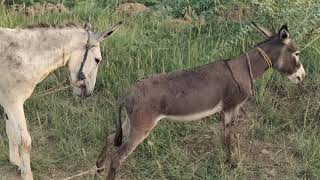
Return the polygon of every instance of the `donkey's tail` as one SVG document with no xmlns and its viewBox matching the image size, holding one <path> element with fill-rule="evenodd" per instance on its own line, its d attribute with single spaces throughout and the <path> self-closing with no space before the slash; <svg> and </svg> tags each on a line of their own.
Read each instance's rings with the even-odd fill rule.
<svg viewBox="0 0 320 180">
<path fill-rule="evenodd" d="M 114 140 L 114 145 L 118 147 L 122 144 L 123 134 L 122 129 L 121 114 L 122 109 L 124 105 L 124 102 L 121 102 L 118 109 L 118 122 L 116 128 L 116 134 Z"/>
</svg>

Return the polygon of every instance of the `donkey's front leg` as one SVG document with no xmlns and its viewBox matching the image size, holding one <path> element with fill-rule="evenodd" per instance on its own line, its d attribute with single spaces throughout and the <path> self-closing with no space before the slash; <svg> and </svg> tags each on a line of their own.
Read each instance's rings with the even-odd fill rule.
<svg viewBox="0 0 320 180">
<path fill-rule="evenodd" d="M 223 121 L 224 127 L 224 141 L 226 157 L 226 161 L 227 163 L 231 163 L 232 166 L 236 165 L 232 163 L 231 155 L 232 143 L 232 132 L 231 128 L 232 124 L 235 120 L 237 118 L 238 110 L 239 112 L 239 107 L 237 107 L 232 109 L 224 111 L 224 117 Z"/>
<path fill-rule="evenodd" d="M 21 158 L 20 167 L 21 171 L 21 175 L 24 180 L 33 180 L 33 176 L 31 170 L 30 162 L 31 140 L 31 136 L 30 136 L 28 131 L 23 107 L 23 102 L 18 102 L 20 103 L 13 103 L 5 107 L 7 116 L 9 120 L 8 124 L 9 130 L 7 130 L 8 136 L 11 136 L 11 140 L 8 141 L 13 141 L 9 144 L 13 145 L 12 148 L 12 153 L 10 148 L 10 152 L 15 156 L 17 155 L 17 149 L 15 145 L 19 145 L 20 154 Z M 15 133 L 15 135 L 16 139 L 13 138 Z"/>
<path fill-rule="evenodd" d="M 10 162 L 14 165 L 18 166 L 19 169 L 21 166 L 21 160 L 19 152 L 19 147 L 21 143 L 21 135 L 18 127 L 18 123 L 13 119 L 9 119 L 8 113 L 6 111 L 8 110 L 5 110 L 4 116 L 6 120 L 6 133 L 8 137 L 9 141 L 9 156 Z"/>
</svg>

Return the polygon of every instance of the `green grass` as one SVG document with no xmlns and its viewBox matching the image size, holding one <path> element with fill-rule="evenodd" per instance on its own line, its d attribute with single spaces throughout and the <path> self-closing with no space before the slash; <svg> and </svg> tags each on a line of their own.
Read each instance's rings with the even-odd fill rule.
<svg viewBox="0 0 320 180">
<path fill-rule="evenodd" d="M 100 67 L 94 96 L 87 99 L 80 99 L 72 96 L 70 92 L 66 91 L 39 98 L 30 98 L 25 105 L 25 110 L 31 135 L 33 140 L 32 159 L 32 166 L 36 180 L 53 175 L 60 178 L 68 176 L 81 170 L 87 170 L 93 166 L 104 143 L 104 137 L 114 130 L 116 99 L 131 84 L 141 78 L 152 74 L 169 72 L 205 64 L 214 60 L 237 56 L 263 39 L 248 21 L 235 22 L 229 21 L 219 22 L 212 19 L 200 33 L 194 24 L 174 24 L 170 15 L 158 16 L 152 13 L 141 14 L 130 16 L 123 16 L 111 11 L 96 8 L 93 3 L 83 3 L 68 14 L 47 14 L 33 17 L 29 17 L 16 13 L 7 12 L 1 7 L 0 12 L 0 27 L 21 27 L 40 22 L 58 23 L 70 21 L 90 21 L 96 29 L 100 30 L 121 19 L 125 23 L 118 32 L 102 44 L 103 58 L 109 62 L 109 67 L 105 64 Z M 240 164 L 236 169 L 229 169 L 224 163 L 223 147 L 220 142 L 219 118 L 215 116 L 198 122 L 178 123 L 162 121 L 144 143 L 140 145 L 127 162 L 121 174 L 129 179 L 269 179 L 277 178 L 286 179 L 320 179 L 320 141 L 319 105 L 320 61 L 320 42 L 316 40 L 301 52 L 301 60 L 308 74 L 308 78 L 299 86 L 290 84 L 286 79 L 273 70 L 266 73 L 257 83 L 255 96 L 245 108 L 246 112 L 241 119 L 247 119 L 239 129 L 239 144 L 237 154 Z M 8 161 L 8 145 L 5 134 L 5 121 L 0 121 L 0 152 L 0 173 L 15 171 Z M 35 89 L 35 95 L 68 80 L 68 74 L 65 68 L 51 75 Z M 303 47 L 318 36 L 313 36 L 309 39 L 304 39 L 300 35 L 311 18 L 305 20 L 301 26 L 296 25 L 302 17 L 289 22 L 294 40 L 296 35 L 298 44 Z M 254 20 L 265 24 L 263 13 L 271 13 L 262 11 Z M 271 155 L 263 155 L 260 150 L 267 148 Z M 277 25 L 289 21 L 284 18 L 278 20 Z M 277 170 L 275 176 L 270 173 L 273 169 Z M 253 147 L 253 152 L 249 152 L 249 145 Z M 294 19 L 291 15 L 287 19 Z"/>
</svg>

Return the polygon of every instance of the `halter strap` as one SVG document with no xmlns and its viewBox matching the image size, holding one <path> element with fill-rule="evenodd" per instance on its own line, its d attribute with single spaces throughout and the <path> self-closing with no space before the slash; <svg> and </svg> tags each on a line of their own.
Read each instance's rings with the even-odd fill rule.
<svg viewBox="0 0 320 180">
<path fill-rule="evenodd" d="M 87 34 L 88 34 L 88 38 L 84 55 L 83 60 L 82 60 L 78 75 L 78 79 L 81 80 L 87 79 L 86 78 L 86 77 L 84 73 L 83 74 L 83 69 L 86 61 L 87 59 L 89 49 L 93 47 L 89 45 L 90 38 L 90 34 L 89 31 L 86 30 Z"/>
<path fill-rule="evenodd" d="M 229 65 L 227 60 L 224 61 L 224 62 L 226 65 L 231 74 L 233 79 L 237 85 L 239 90 L 239 92 L 241 92 L 241 88 L 239 83 L 236 79 L 234 73 Z"/>
<path fill-rule="evenodd" d="M 255 79 L 254 81 L 251 65 L 250 58 L 248 54 L 249 53 L 245 53 L 246 55 L 246 59 L 248 68 L 251 81 L 251 87 L 252 93 L 254 93 L 254 89 Z"/>
<path fill-rule="evenodd" d="M 252 93 L 254 93 L 254 89 L 255 79 L 254 81 L 252 70 L 250 58 L 248 53 L 245 53 L 246 57 L 246 60 L 250 77 L 251 81 L 251 87 Z M 268 68 L 272 68 L 272 62 L 266 53 L 259 47 L 256 48 L 263 57 L 266 62 L 268 66 Z M 236 80 L 235 75 L 228 63 L 228 61 L 224 61 L 228 69 L 231 73 L 233 79 L 236 83 L 239 89 L 240 92 L 241 90 L 241 88 L 239 82 Z"/>
<path fill-rule="evenodd" d="M 272 68 L 272 62 L 266 53 L 259 47 L 256 48 L 263 57 L 266 62 L 268 66 L 268 68 Z"/>
</svg>

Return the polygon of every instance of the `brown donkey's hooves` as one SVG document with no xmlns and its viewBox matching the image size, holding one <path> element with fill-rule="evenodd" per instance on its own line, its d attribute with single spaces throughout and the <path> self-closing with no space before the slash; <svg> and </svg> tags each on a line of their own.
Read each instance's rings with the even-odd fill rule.
<svg viewBox="0 0 320 180">
<path fill-rule="evenodd" d="M 237 168 L 238 164 L 237 162 L 233 160 L 227 159 L 225 162 L 226 166 L 227 164 L 230 169 L 234 169 Z"/>
<path fill-rule="evenodd" d="M 104 168 L 103 165 L 102 165 L 97 161 L 96 163 L 97 173 L 100 174 L 105 170 L 105 166 Z"/>
<path fill-rule="evenodd" d="M 97 173 L 100 174 L 104 171 L 105 168 L 101 168 L 103 169 L 99 169 L 98 168 Z"/>
</svg>

